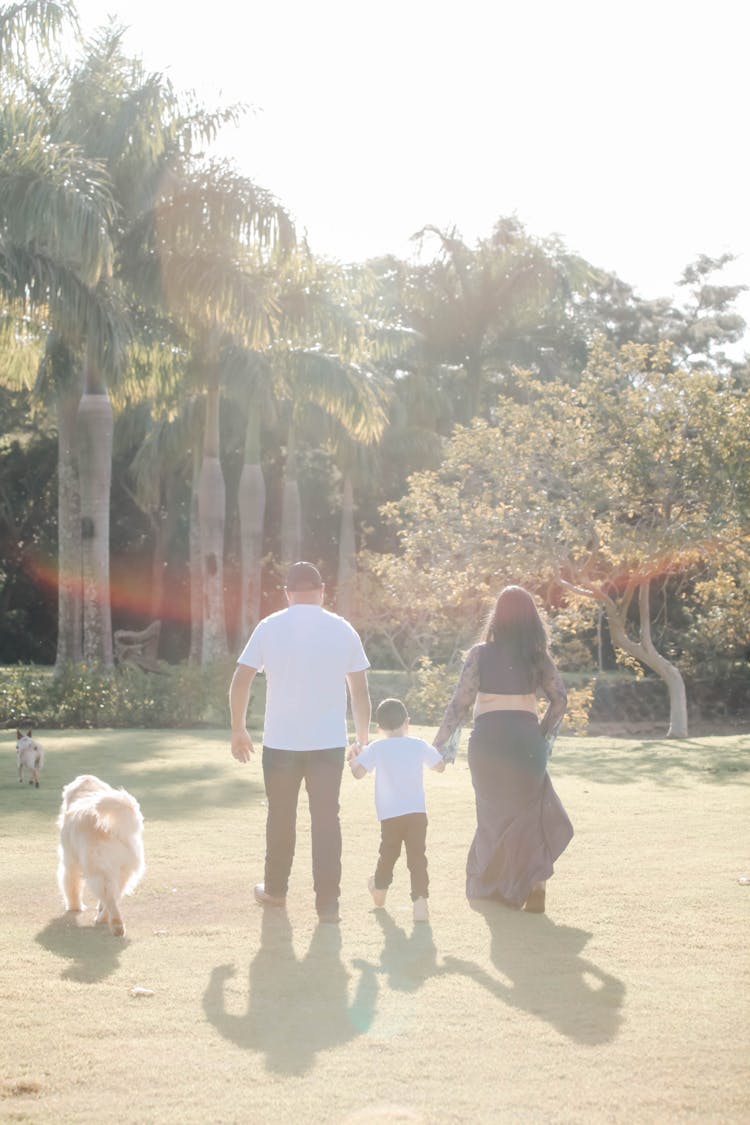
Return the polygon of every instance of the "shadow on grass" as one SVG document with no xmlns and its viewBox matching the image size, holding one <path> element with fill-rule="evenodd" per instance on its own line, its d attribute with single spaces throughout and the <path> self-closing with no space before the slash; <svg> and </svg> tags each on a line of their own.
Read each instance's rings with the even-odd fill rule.
<svg viewBox="0 0 750 1125">
<path fill-rule="evenodd" d="M 550 762 L 550 771 L 570 774 L 605 784 L 627 784 L 644 778 L 663 786 L 679 786 L 697 780 L 713 783 L 728 782 L 750 784 L 750 736 L 735 737 L 723 745 L 720 739 L 648 740 L 621 740 L 583 739 L 568 743 L 561 739 Z"/>
<path fill-rule="evenodd" d="M 65 745 L 55 747 L 54 735 L 47 740 L 45 769 L 41 777 L 41 788 L 19 797 L 19 784 L 0 786 L 0 815 L 36 815 L 46 818 L 57 815 L 63 786 L 81 773 L 92 773 L 116 787 L 123 786 L 137 798 L 146 819 L 178 819 L 211 807 L 235 807 L 247 804 L 263 796 L 264 790 L 258 754 L 255 760 L 243 767 L 231 759 L 228 740 L 206 736 L 204 761 L 196 764 L 196 746 L 189 746 L 190 764 L 180 762 L 180 732 L 107 731 L 83 734 L 80 746 L 70 745 L 70 736 L 65 736 Z M 195 744 L 195 735 L 189 735 L 190 742 Z"/>
<path fill-rule="evenodd" d="M 127 939 L 113 937 L 106 926 L 97 926 L 78 922 L 82 915 L 67 913 L 51 920 L 35 938 L 36 942 L 45 949 L 72 962 L 61 974 L 62 979 L 86 983 L 96 983 L 106 978 L 118 967 L 120 956 L 127 944 Z M 89 920 L 93 915 L 88 911 Z"/>
<path fill-rule="evenodd" d="M 415 924 L 411 934 L 397 924 L 385 908 L 374 909 L 373 913 L 383 932 L 384 942 L 379 964 L 375 964 L 359 959 L 353 961 L 353 966 L 361 971 L 373 994 L 371 1003 L 363 1005 L 360 1011 L 356 1007 L 354 1013 L 357 1024 L 363 1031 L 369 1028 L 374 1014 L 377 991 L 377 977 L 383 977 L 389 989 L 400 991 L 415 991 L 422 986 L 429 977 L 438 975 L 443 971 L 437 967 L 437 953 L 430 926 L 426 924 Z"/>
<path fill-rule="evenodd" d="M 314 931 L 307 953 L 299 960 L 293 946 L 293 933 L 286 911 L 268 908 L 263 913 L 260 948 L 250 965 L 247 995 L 235 1006 L 245 1009 L 237 1013 L 228 1010 L 236 1004 L 227 1002 L 231 994 L 238 992 L 231 983 L 237 972 L 233 965 L 220 965 L 213 969 L 203 999 L 203 1007 L 207 1019 L 224 1038 L 245 1049 L 264 1053 L 268 1071 L 286 1075 L 303 1075 L 313 1066 L 318 1053 L 341 1045 L 361 1034 L 352 1013 L 363 1015 L 375 1001 L 377 986 L 372 975 L 362 974 L 357 995 L 350 1010 L 348 995 L 348 973 L 341 960 L 341 935 L 337 925 L 319 924 Z"/>
<path fill-rule="evenodd" d="M 595 1045 L 615 1039 L 622 1020 L 621 1010 L 625 994 L 625 984 L 581 955 L 581 951 L 591 936 L 588 932 L 572 927 L 557 925 L 545 915 L 531 915 L 509 909 L 493 902 L 475 902 L 471 905 L 486 921 L 490 935 L 490 960 L 503 979 L 499 979 L 475 963 L 448 956 L 444 960 L 445 970 L 471 977 L 506 1005 L 529 1013 L 547 1022 L 567 1038 L 583 1044 Z"/>
</svg>

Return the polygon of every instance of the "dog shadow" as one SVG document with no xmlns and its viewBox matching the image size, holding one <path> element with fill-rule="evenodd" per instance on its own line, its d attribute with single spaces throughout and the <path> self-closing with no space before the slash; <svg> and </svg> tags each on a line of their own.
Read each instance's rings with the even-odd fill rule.
<svg viewBox="0 0 750 1125">
<path fill-rule="evenodd" d="M 490 960 L 504 979 L 499 979 L 475 963 L 450 956 L 444 958 L 444 970 L 470 976 L 507 1005 L 530 1013 L 547 1022 L 567 1038 L 583 1044 L 595 1045 L 614 1040 L 621 1024 L 625 987 L 621 981 L 580 954 L 592 935 L 587 931 L 554 923 L 547 915 L 529 915 L 492 902 L 475 902 L 471 905 L 486 921 L 490 934 Z"/>
<path fill-rule="evenodd" d="M 268 908 L 263 913 L 260 948 L 250 965 L 247 996 L 241 999 L 239 1015 L 230 1011 L 241 993 L 232 983 L 237 971 L 233 965 L 219 965 L 213 969 L 203 999 L 204 1015 L 223 1037 L 242 1048 L 263 1053 L 268 1071 L 286 1075 L 303 1075 L 313 1066 L 318 1053 L 344 1044 L 360 1034 L 360 1017 L 374 1002 L 372 979 L 360 978 L 357 995 L 350 1008 L 348 990 L 350 975 L 341 960 L 341 935 L 337 925 L 317 924 L 305 956 L 298 958 L 293 945 L 293 932 L 286 911 Z"/>
<path fill-rule="evenodd" d="M 45 949 L 72 962 L 61 974 L 61 979 L 85 983 L 95 983 L 105 979 L 118 968 L 121 954 L 127 944 L 127 938 L 112 937 L 106 925 L 91 925 L 93 912 L 89 910 L 82 914 L 68 912 L 51 920 L 36 936 L 35 941 Z"/>
</svg>

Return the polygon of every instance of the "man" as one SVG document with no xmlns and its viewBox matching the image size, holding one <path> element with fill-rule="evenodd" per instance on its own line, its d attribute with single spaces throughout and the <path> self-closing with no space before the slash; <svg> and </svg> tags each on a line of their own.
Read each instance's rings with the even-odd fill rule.
<svg viewBox="0 0 750 1125">
<path fill-rule="evenodd" d="M 265 879 L 254 888 L 256 901 L 265 906 L 284 907 L 295 848 L 297 800 L 304 779 L 310 809 L 313 873 L 316 907 L 321 922 L 338 922 L 341 869 L 341 835 L 339 815 L 339 796 L 347 743 L 346 718 L 348 685 L 357 743 L 368 744 L 371 709 L 366 670 L 370 666 L 355 629 L 343 618 L 323 609 L 325 587 L 318 569 L 307 561 L 292 565 L 286 579 L 287 608 L 260 621 L 238 659 L 229 694 L 232 730 L 230 751 L 239 762 L 247 762 L 255 749 L 245 725 L 250 688 L 258 671 L 266 671 L 266 697 L 262 759 L 267 805 Z"/>
</svg>

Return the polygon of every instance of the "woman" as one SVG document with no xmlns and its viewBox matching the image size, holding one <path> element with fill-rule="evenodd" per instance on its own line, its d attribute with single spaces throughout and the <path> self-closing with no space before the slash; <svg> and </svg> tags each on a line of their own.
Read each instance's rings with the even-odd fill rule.
<svg viewBox="0 0 750 1125">
<path fill-rule="evenodd" d="M 433 743 L 441 751 L 473 706 L 474 722 L 469 741 L 468 757 L 476 801 L 477 827 L 467 860 L 467 898 L 492 899 L 539 914 L 545 909 L 545 882 L 553 872 L 553 864 L 572 838 L 573 828 L 550 781 L 546 767 L 550 747 L 567 705 L 565 686 L 549 654 L 546 630 L 530 594 L 519 585 L 503 588 L 487 623 L 483 641 L 470 649 L 457 686 Z M 537 714 L 537 694 L 545 696 L 549 703 L 540 721 Z"/>
</svg>

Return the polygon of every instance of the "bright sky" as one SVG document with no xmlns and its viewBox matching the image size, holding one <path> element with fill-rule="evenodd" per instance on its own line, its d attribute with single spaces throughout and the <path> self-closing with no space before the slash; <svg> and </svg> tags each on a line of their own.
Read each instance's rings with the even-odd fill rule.
<svg viewBox="0 0 750 1125">
<path fill-rule="evenodd" d="M 157 0 L 77 0 L 87 32 L 113 14 L 129 28 L 125 46 L 181 89 L 193 89 L 210 105 L 241 101 L 255 107 L 241 126 L 222 136 L 221 145 L 245 174 L 280 198 L 317 253 L 352 261 L 390 252 L 406 257 L 414 251 L 408 237 L 425 224 L 454 225 L 468 242 L 489 233 L 497 217 L 516 214 L 538 237 L 558 233 L 569 249 L 618 274 L 647 298 L 670 293 L 684 266 L 702 251 L 716 257 L 725 250 L 741 256 L 726 280 L 750 283 L 747 152 L 747 21 L 745 0 L 455 0 L 186 0 L 171 5 Z M 750 294 L 740 308 L 750 322 Z"/>
</svg>

